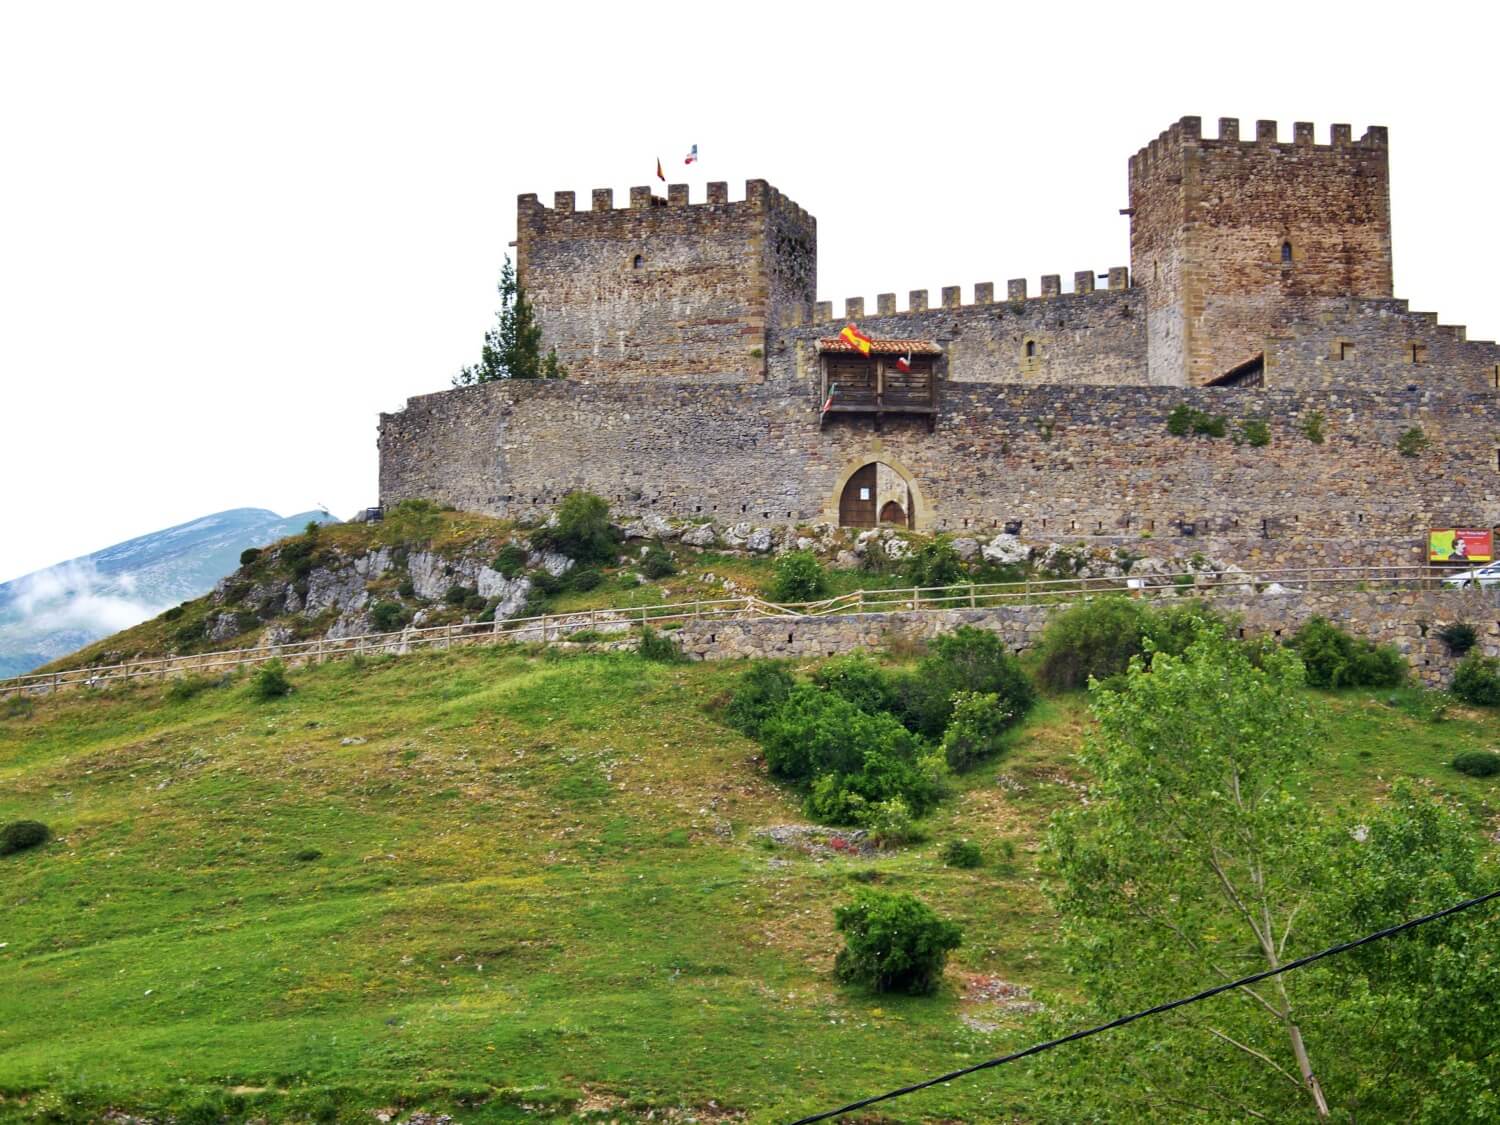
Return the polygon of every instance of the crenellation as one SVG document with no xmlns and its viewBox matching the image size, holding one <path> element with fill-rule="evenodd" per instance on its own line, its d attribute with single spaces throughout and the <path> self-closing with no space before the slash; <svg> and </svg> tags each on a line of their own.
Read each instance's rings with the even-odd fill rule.
<svg viewBox="0 0 1500 1125">
<path fill-rule="evenodd" d="M 1382 148 L 1388 146 L 1388 129 L 1384 126 L 1369 126 L 1359 142 L 1362 146 L 1375 148 L 1376 147 Z"/>
<path fill-rule="evenodd" d="M 908 301 L 908 307 L 911 312 L 922 312 L 928 310 L 928 290 L 909 290 Z"/>
<path fill-rule="evenodd" d="M 1294 144 L 1302 146 L 1311 146 L 1314 142 L 1314 124 L 1310 122 L 1294 122 Z"/>
<path fill-rule="evenodd" d="M 1218 139 L 1222 142 L 1239 142 L 1240 123 L 1238 118 L 1220 117 L 1219 123 Z"/>
<path fill-rule="evenodd" d="M 960 286 L 948 286 L 941 289 L 942 306 L 947 309 L 956 309 L 962 307 L 962 294 Z"/>
<path fill-rule="evenodd" d="M 1095 291 L 1095 273 L 1091 270 L 1079 271 L 1074 273 L 1074 293 L 1078 295 L 1085 295 Z"/>
<path fill-rule="evenodd" d="M 1278 124 L 1276 120 L 1262 119 L 1256 121 L 1256 143 L 1275 145 L 1278 141 Z"/>
<path fill-rule="evenodd" d="M 833 317 L 833 306 L 831 301 L 823 301 L 814 303 L 813 323 L 827 323 L 832 321 Z"/>
<path fill-rule="evenodd" d="M 630 209 L 637 210 L 652 206 L 654 201 L 653 193 L 650 185 L 644 186 L 634 186 L 629 189 Z"/>
<path fill-rule="evenodd" d="M 686 206 L 690 204 L 689 185 L 685 184 L 669 184 L 667 201 L 670 206 Z"/>
<path fill-rule="evenodd" d="M 1042 275 L 1041 280 L 1041 297 L 1046 298 L 1055 297 L 1061 295 L 1061 282 L 1060 275 Z"/>
<path fill-rule="evenodd" d="M 1332 124 L 1330 131 L 1330 142 L 1332 147 L 1339 148 L 1347 147 L 1351 142 L 1351 136 L 1352 130 L 1350 124 Z"/>
<path fill-rule="evenodd" d="M 877 311 L 878 315 L 894 315 L 896 312 L 896 293 L 885 293 L 877 295 Z"/>
<path fill-rule="evenodd" d="M 851 297 L 844 300 L 844 318 L 851 320 L 859 320 L 864 318 L 864 297 Z"/>
<path fill-rule="evenodd" d="M 992 304 L 994 300 L 994 286 L 992 282 L 975 283 L 974 290 L 974 305 L 980 305 Z"/>
<path fill-rule="evenodd" d="M 723 204 L 728 202 L 728 183 L 721 181 L 707 183 L 707 204 Z"/>
<path fill-rule="evenodd" d="M 597 212 L 605 212 L 613 210 L 613 203 L 614 193 L 612 188 L 594 188 L 592 192 L 592 211 Z"/>
<path fill-rule="evenodd" d="M 1027 297 L 1027 279 L 1020 278 L 1007 280 L 1007 299 L 1011 301 L 1025 301 Z"/>
<path fill-rule="evenodd" d="M 576 198 L 574 191 L 556 191 L 554 194 L 553 209 L 560 213 L 570 213 L 574 211 Z"/>
<path fill-rule="evenodd" d="M 1129 287 L 1130 283 L 1129 274 L 1129 267 L 1111 267 L 1108 271 L 1108 288 L 1112 291 L 1123 290 Z"/>
</svg>

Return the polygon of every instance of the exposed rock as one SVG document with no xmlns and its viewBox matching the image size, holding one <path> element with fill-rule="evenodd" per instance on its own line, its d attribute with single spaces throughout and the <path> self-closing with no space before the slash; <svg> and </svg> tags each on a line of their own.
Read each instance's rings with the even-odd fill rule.
<svg viewBox="0 0 1500 1125">
<path fill-rule="evenodd" d="M 734 548 L 744 547 L 754 529 L 752 524 L 747 521 L 742 521 L 731 526 L 724 531 L 723 538 L 725 545 Z"/>
<path fill-rule="evenodd" d="M 746 540 L 746 545 L 749 550 L 759 553 L 769 552 L 773 546 L 773 539 L 771 529 L 764 527 L 753 528 Z"/>
<path fill-rule="evenodd" d="M 345 612 L 334 622 L 325 635 L 326 639 L 338 639 L 366 635 L 375 631 L 368 613 L 360 609 Z"/>
<path fill-rule="evenodd" d="M 799 551 L 811 551 L 815 549 L 819 546 L 818 541 L 804 536 L 796 538 L 795 543 L 795 549 Z"/>
<path fill-rule="evenodd" d="M 393 562 L 393 553 L 389 547 L 381 547 L 353 559 L 353 565 L 356 573 L 367 580 L 378 577 L 391 569 Z"/>
<path fill-rule="evenodd" d="M 273 623 L 264 630 L 260 639 L 260 646 L 264 648 L 270 648 L 290 643 L 296 639 L 296 634 L 290 627 L 277 623 Z"/>
<path fill-rule="evenodd" d="M 986 561 L 1002 565 L 1013 565 L 1026 562 L 1031 556 L 1033 549 L 1014 535 L 1002 533 L 993 537 L 982 549 L 982 556 Z"/>
<path fill-rule="evenodd" d="M 853 551 L 849 550 L 841 550 L 837 555 L 834 562 L 835 567 L 841 569 L 852 569 L 857 568 L 860 564 L 859 556 Z"/>
<path fill-rule="evenodd" d="M 314 616 L 330 608 L 344 612 L 363 608 L 369 600 L 364 581 L 353 568 L 332 570 L 319 567 L 313 570 L 308 577 L 308 589 L 304 601 L 303 613 L 307 616 Z"/>
<path fill-rule="evenodd" d="M 718 540 L 712 524 L 704 524 L 690 528 L 681 535 L 681 541 L 686 545 L 697 547 L 713 547 Z"/>
<path fill-rule="evenodd" d="M 450 587 L 460 580 L 460 576 L 452 563 L 432 551 L 412 551 L 408 557 L 408 570 L 416 596 L 426 601 L 441 601 Z"/>
<path fill-rule="evenodd" d="M 553 577 L 560 577 L 574 566 L 574 560 L 559 552 L 550 551 L 532 552 L 528 559 L 527 564 L 530 569 L 540 567 Z"/>
<path fill-rule="evenodd" d="M 209 619 L 206 632 L 208 640 L 215 643 L 225 641 L 241 633 L 238 622 L 237 614 L 230 612 L 216 614 Z"/>
<path fill-rule="evenodd" d="M 884 541 L 884 550 L 889 559 L 898 561 L 907 558 L 912 552 L 911 544 L 906 540 L 893 536 Z"/>
<path fill-rule="evenodd" d="M 526 603 L 532 588 L 532 580 L 525 576 L 519 576 L 509 582 L 494 610 L 495 629 L 499 630 L 501 623 L 520 614 Z"/>
<path fill-rule="evenodd" d="M 679 533 L 664 517 L 657 513 L 649 513 L 643 517 L 626 525 L 622 530 L 627 539 L 641 538 L 663 540 L 675 539 Z"/>
<path fill-rule="evenodd" d="M 974 558 L 980 551 L 980 545 L 977 540 L 967 537 L 962 537 L 952 541 L 952 546 L 962 560 L 967 562 Z"/>
<path fill-rule="evenodd" d="M 482 565 L 477 568 L 474 584 L 478 595 L 486 599 L 499 596 L 504 597 L 513 582 L 520 581 L 519 577 L 515 579 L 507 579 L 502 573 L 487 566 Z"/>
</svg>

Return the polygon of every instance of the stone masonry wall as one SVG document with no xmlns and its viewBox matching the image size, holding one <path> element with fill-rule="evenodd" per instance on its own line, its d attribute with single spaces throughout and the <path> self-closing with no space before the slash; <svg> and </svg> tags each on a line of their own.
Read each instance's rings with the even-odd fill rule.
<svg viewBox="0 0 1500 1125">
<path fill-rule="evenodd" d="M 1378 592 L 1300 592 L 1213 598 L 1211 605 L 1238 618 L 1240 635 L 1290 635 L 1312 616 L 1323 616 L 1354 635 L 1399 648 L 1421 681 L 1436 688 L 1450 683 L 1457 661 L 1436 634 L 1443 625 L 1460 621 L 1475 625 L 1484 655 L 1500 655 L 1500 591 Z M 996 631 L 1015 652 L 1034 646 L 1055 606 L 1015 605 L 997 608 L 895 613 L 801 619 L 767 618 L 739 621 L 689 621 L 673 635 L 684 652 L 695 659 L 814 658 L 885 646 L 897 640 L 925 640 L 965 624 Z"/>
<path fill-rule="evenodd" d="M 632 188 L 628 208 L 616 208 L 610 189 L 594 190 L 591 210 L 576 210 L 573 192 L 557 192 L 551 209 L 529 194 L 518 199 L 517 276 L 536 311 L 545 346 L 554 348 L 571 377 L 581 379 L 727 376 L 747 379 L 762 374 L 767 329 L 784 305 L 810 308 L 816 288 L 816 220 L 761 180 L 748 181 L 744 201 L 727 202 L 727 184 L 710 184 L 708 202 L 690 203 L 687 185 L 670 185 L 666 199 L 654 196 L 649 187 Z"/>
<path fill-rule="evenodd" d="M 1010 297 L 995 298 L 991 282 L 975 285 L 976 302 L 963 306 L 959 287 L 944 288 L 942 305 L 929 306 L 927 291 L 911 291 L 905 311 L 896 312 L 896 294 L 881 294 L 872 313 L 860 298 L 845 301 L 844 316 L 834 317 L 829 303 L 816 305 L 811 323 L 785 323 L 772 342 L 772 377 L 818 379 L 815 340 L 836 335 L 851 320 L 876 339 L 907 338 L 935 341 L 945 350 L 937 369 L 951 381 L 995 383 L 1127 385 L 1144 382 L 1147 371 L 1143 291 L 1125 287 L 1126 271 L 1120 266 L 1111 272 L 1117 288 L 1094 290 L 1094 273 L 1087 271 L 1074 275 L 1075 291 L 1063 294 L 1059 275 L 1044 276 L 1042 294 L 1028 296 L 1025 279 L 1006 283 Z M 793 366 L 784 361 L 789 353 L 796 359 Z"/>
<path fill-rule="evenodd" d="M 1280 143 L 1275 121 L 1257 121 L 1255 140 L 1240 141 L 1238 120 L 1221 118 L 1219 139 L 1202 138 L 1199 118 L 1187 116 L 1130 160 L 1133 270 L 1139 282 L 1150 287 L 1152 312 L 1179 307 L 1182 320 L 1182 359 L 1188 384 L 1202 385 L 1258 354 L 1264 337 L 1292 322 L 1298 298 L 1312 296 L 1390 297 L 1392 290 L 1391 228 L 1386 130 L 1373 126 L 1356 142 L 1348 125 L 1333 125 L 1328 145 L 1315 144 L 1312 124 L 1296 122 L 1291 143 Z M 1157 280 L 1158 264 L 1177 267 Z M 1283 260 L 1283 244 L 1290 244 L 1291 261 Z"/>
<path fill-rule="evenodd" d="M 403 412 L 381 417 L 381 502 L 422 496 L 489 514 L 523 518 L 546 511 L 571 489 L 584 487 L 607 497 L 619 513 L 781 522 L 837 520 L 838 491 L 850 472 L 873 460 L 893 467 L 911 484 L 917 528 L 988 529 L 1019 521 L 1022 535 L 1035 541 L 1142 543 L 1144 539 L 1194 534 L 1204 550 L 1261 566 L 1420 561 L 1426 527 L 1500 524 L 1500 428 L 1492 392 L 1471 394 L 1425 390 L 1389 394 L 1331 389 L 1125 387 L 944 383 L 935 431 L 922 420 L 888 419 L 879 433 L 870 419 L 840 418 L 819 430 L 816 385 L 787 371 L 803 343 L 774 358 L 782 369 L 765 382 L 732 385 L 691 381 L 495 383 L 411 399 Z M 1164 419 L 1181 402 L 1237 422 L 1253 416 L 1268 419 L 1273 441 L 1263 448 L 1167 433 Z M 1400 456 L 1396 439 L 1413 424 L 1444 440 L 1418 458 Z M 1309 411 L 1323 413 L 1326 441 L 1313 445 L 1299 430 Z"/>
</svg>

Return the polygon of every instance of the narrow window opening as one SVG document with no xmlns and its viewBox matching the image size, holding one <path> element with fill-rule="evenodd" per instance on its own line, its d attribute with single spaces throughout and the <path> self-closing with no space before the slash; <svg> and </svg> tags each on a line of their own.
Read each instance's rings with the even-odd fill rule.
<svg viewBox="0 0 1500 1125">
<path fill-rule="evenodd" d="M 1348 360 L 1354 353 L 1354 345 L 1346 340 L 1339 343 L 1339 351 L 1338 358 L 1341 360 Z"/>
<path fill-rule="evenodd" d="M 1497 472 L 1500 472 L 1500 448 L 1497 448 L 1496 453 L 1496 468 Z"/>
<path fill-rule="evenodd" d="M 643 255 L 639 254 L 634 256 L 632 265 L 634 269 L 638 270 L 643 268 L 644 264 L 644 260 Z"/>
<path fill-rule="evenodd" d="M 1419 365 L 1425 362 L 1427 346 L 1413 342 L 1410 346 L 1410 351 L 1409 362 L 1414 365 Z"/>
<path fill-rule="evenodd" d="M 1281 261 L 1283 265 L 1291 265 L 1293 262 L 1293 255 L 1292 246 L 1289 241 L 1284 241 L 1281 247 Z"/>
<path fill-rule="evenodd" d="M 1036 341 L 1028 340 L 1025 345 L 1025 355 L 1028 359 L 1036 357 Z"/>
</svg>

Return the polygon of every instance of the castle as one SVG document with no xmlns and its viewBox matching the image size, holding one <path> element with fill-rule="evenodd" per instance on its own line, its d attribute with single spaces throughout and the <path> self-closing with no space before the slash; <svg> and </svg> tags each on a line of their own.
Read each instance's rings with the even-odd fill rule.
<svg viewBox="0 0 1500 1125">
<path fill-rule="evenodd" d="M 1207 138 L 1197 117 L 1184 117 L 1129 160 L 1130 266 L 1042 278 L 1038 294 L 1014 279 L 998 297 L 992 283 L 927 293 L 846 299 L 841 317 L 817 297 L 816 220 L 763 180 L 750 180 L 740 201 L 718 182 L 696 203 L 685 185 L 632 188 L 627 208 L 601 188 L 583 211 L 572 192 L 518 198 L 517 276 L 569 378 L 495 382 L 417 397 L 380 421 L 381 503 L 422 496 L 493 515 L 528 518 L 580 487 L 606 496 L 617 512 L 734 523 L 893 522 L 925 530 L 1009 530 L 1035 541 L 1138 544 L 1141 538 L 1199 536 L 1202 549 L 1261 564 L 1421 563 L 1427 528 L 1500 523 L 1500 349 L 1393 298 L 1387 130 L 1333 125 L 1325 144 L 1301 121 L 1284 142 L 1274 121 L 1258 121 L 1251 140 L 1228 118 Z M 1168 430 L 1173 411 L 1226 426 L 1223 435 Z M 868 357 L 838 337 L 850 320 L 875 341 Z"/>
</svg>

